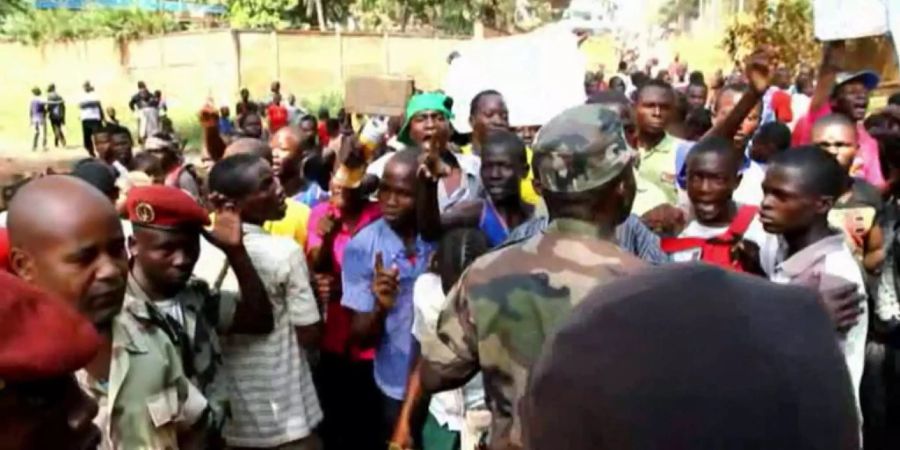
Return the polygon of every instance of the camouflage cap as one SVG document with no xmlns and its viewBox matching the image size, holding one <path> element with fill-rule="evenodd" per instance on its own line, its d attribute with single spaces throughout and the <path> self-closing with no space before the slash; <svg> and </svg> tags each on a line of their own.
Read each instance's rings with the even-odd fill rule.
<svg viewBox="0 0 900 450">
<path fill-rule="evenodd" d="M 626 143 L 621 123 L 617 114 L 599 105 L 581 105 L 567 110 L 556 116 L 541 128 L 535 140 L 533 161 L 543 189 L 552 192 L 570 193 L 586 191 L 604 185 L 621 173 L 635 157 L 635 152 Z"/>
</svg>

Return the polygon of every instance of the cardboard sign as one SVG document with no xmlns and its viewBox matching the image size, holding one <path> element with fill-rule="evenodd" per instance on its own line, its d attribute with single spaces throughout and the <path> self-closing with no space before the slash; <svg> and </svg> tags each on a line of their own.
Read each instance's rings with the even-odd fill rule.
<svg viewBox="0 0 900 450">
<path fill-rule="evenodd" d="M 348 112 L 374 115 L 395 116 L 404 116 L 406 103 L 413 91 L 413 80 L 407 77 L 393 76 L 360 76 L 348 79 L 345 86 L 345 107 Z"/>
</svg>

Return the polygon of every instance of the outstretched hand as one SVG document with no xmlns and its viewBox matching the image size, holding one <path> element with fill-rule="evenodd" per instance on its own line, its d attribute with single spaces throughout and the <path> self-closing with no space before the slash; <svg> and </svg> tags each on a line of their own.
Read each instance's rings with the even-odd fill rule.
<svg viewBox="0 0 900 450">
<path fill-rule="evenodd" d="M 772 49 L 767 46 L 756 50 L 745 60 L 744 67 L 745 75 L 752 89 L 759 94 L 764 94 L 772 84 L 772 79 L 774 72 L 774 55 Z"/>
<path fill-rule="evenodd" d="M 394 307 L 396 296 L 399 291 L 399 270 L 395 265 L 390 268 L 385 268 L 383 261 L 382 253 L 378 252 L 375 257 L 374 275 L 372 287 L 373 292 L 380 307 L 387 311 Z"/>
<path fill-rule="evenodd" d="M 440 146 L 437 142 L 437 138 L 434 136 L 422 143 L 422 152 L 419 158 L 419 167 L 417 173 L 418 177 L 424 177 L 429 180 L 435 182 L 444 177 L 450 175 L 451 168 L 443 161 L 440 154 L 441 150 Z"/>
</svg>

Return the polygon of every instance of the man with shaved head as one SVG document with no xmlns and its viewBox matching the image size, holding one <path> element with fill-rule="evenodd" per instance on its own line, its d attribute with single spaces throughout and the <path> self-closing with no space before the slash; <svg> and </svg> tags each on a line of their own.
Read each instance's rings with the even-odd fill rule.
<svg viewBox="0 0 900 450">
<path fill-rule="evenodd" d="M 272 159 L 272 149 L 263 141 L 256 138 L 244 137 L 235 140 L 226 147 L 223 158 L 238 154 L 255 154 L 267 160 L 271 163 Z"/>
<path fill-rule="evenodd" d="M 113 205 L 105 195 L 84 181 L 68 176 L 49 176 L 29 182 L 19 190 L 10 204 L 8 222 L 11 245 L 10 263 L 13 273 L 33 284 L 48 290 L 77 306 L 101 331 L 109 329 L 113 318 L 121 309 L 127 275 L 127 259 L 123 232 Z"/>
<path fill-rule="evenodd" d="M 105 406 L 95 422 L 103 429 L 104 448 L 178 448 L 177 431 L 196 423 L 206 406 L 206 401 L 185 377 L 177 350 L 163 331 L 134 314 L 134 304 L 123 304 L 128 272 L 128 264 L 123 231 L 113 205 L 104 194 L 85 182 L 70 176 L 49 176 L 32 181 L 19 190 L 10 204 L 8 222 L 11 245 L 10 268 L 15 275 L 32 284 L 55 294 L 77 307 L 82 314 L 94 324 L 103 341 L 100 351 L 78 376 L 84 390 Z M 175 404 L 169 405 L 170 393 L 176 393 Z"/>
</svg>

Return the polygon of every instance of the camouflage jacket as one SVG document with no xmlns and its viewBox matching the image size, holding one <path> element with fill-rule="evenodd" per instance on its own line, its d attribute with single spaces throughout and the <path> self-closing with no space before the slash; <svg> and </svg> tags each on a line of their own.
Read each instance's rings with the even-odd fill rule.
<svg viewBox="0 0 900 450">
<path fill-rule="evenodd" d="M 462 380 L 481 370 L 483 374 L 488 406 L 493 416 L 490 441 L 490 449 L 522 449 L 518 403 L 525 391 L 529 371 L 544 343 L 570 312 L 594 288 L 631 273 L 645 266 L 643 262 L 618 247 L 614 243 L 597 238 L 597 229 L 590 224 L 575 220 L 557 219 L 542 233 L 483 256 L 471 265 L 451 292 L 438 321 L 436 333 L 422 338 L 422 357 L 432 371 L 447 379 Z"/>
<path fill-rule="evenodd" d="M 220 432 L 228 413 L 227 386 L 222 367 L 222 352 L 218 331 L 227 329 L 231 324 L 237 300 L 226 294 L 220 295 L 210 290 L 204 281 L 197 279 L 191 279 L 183 290 L 177 294 L 173 300 L 181 309 L 183 324 L 167 315 L 154 304 L 136 281 L 130 276 L 128 282 L 127 296 L 133 299 L 143 301 L 147 306 L 141 310 L 140 318 L 156 325 L 167 335 L 179 352 L 184 373 L 209 401 L 210 414 L 207 418 L 207 426 L 213 434 Z"/>
</svg>

